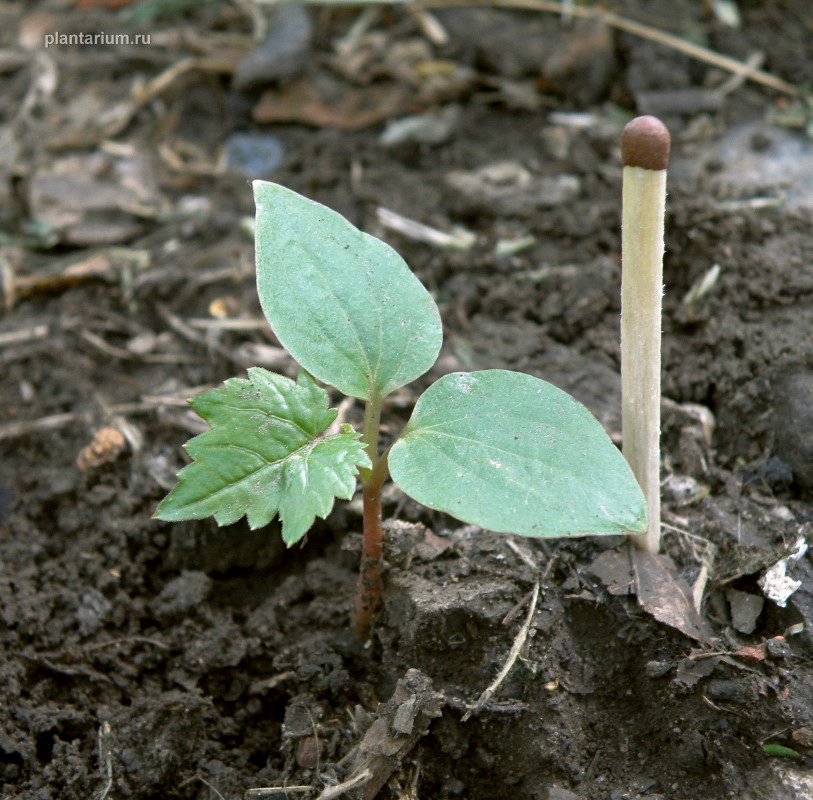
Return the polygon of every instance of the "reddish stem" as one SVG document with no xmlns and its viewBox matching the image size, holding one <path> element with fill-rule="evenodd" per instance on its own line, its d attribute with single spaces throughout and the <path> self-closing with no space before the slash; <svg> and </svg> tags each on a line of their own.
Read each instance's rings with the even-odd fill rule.
<svg viewBox="0 0 813 800">
<path fill-rule="evenodd" d="M 383 549 L 383 540 L 381 502 L 381 491 L 387 472 L 385 455 L 376 465 L 369 478 L 363 485 L 363 543 L 361 561 L 356 593 L 353 626 L 356 637 L 360 640 L 365 640 L 369 634 L 372 618 L 380 606 L 382 589 Z"/>
<path fill-rule="evenodd" d="M 356 599 L 353 617 L 353 629 L 357 639 L 365 640 L 370 632 L 370 625 L 374 615 L 381 603 L 381 575 L 384 565 L 383 544 L 384 534 L 381 524 L 381 489 L 389 471 L 387 460 L 388 450 L 373 462 L 373 467 L 363 484 L 361 494 L 364 511 L 364 542 L 361 548 L 361 566 L 359 570 L 359 578 L 356 584 Z"/>
<path fill-rule="evenodd" d="M 383 567 L 381 490 L 388 473 L 387 450 L 379 457 L 378 450 L 379 427 L 382 403 L 382 398 L 374 395 L 366 404 L 362 440 L 371 463 L 371 468 L 362 472 L 363 516 L 363 543 L 360 570 L 356 591 L 353 624 L 355 635 L 360 640 L 365 640 L 369 634 L 372 618 L 381 604 L 382 582 L 381 578 Z"/>
</svg>

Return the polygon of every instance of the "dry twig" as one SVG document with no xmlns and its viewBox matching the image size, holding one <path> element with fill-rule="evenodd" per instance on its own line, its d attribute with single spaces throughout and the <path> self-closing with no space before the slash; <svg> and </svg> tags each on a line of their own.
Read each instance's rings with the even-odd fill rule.
<svg viewBox="0 0 813 800">
<path fill-rule="evenodd" d="M 106 800 L 107 797 L 113 785 L 112 747 L 110 741 L 112 734 L 111 724 L 105 720 L 99 728 L 98 737 L 98 748 L 100 764 L 100 771 L 102 771 L 105 777 L 105 783 L 101 790 L 96 794 L 96 800 Z"/>
<path fill-rule="evenodd" d="M 515 639 L 505 663 L 495 679 L 480 696 L 473 706 L 463 715 L 462 721 L 466 721 L 473 715 L 478 713 L 488 702 L 506 678 L 521 652 L 527 639 L 536 609 L 540 588 L 538 581 L 534 586 L 528 613 L 522 626 Z"/>
<path fill-rule="evenodd" d="M 0 333 L 0 347 L 11 346 L 45 338 L 48 334 L 48 325 L 40 324 L 32 327 Z"/>
<path fill-rule="evenodd" d="M 61 429 L 80 421 L 87 413 L 83 411 L 76 411 L 50 415 L 33 420 L 24 420 L 0 425 L 0 441 L 17 438 L 32 433 L 39 433 Z M 125 415 L 152 412 L 161 407 L 167 405 L 188 406 L 187 401 L 172 397 L 145 397 L 142 402 L 128 403 L 110 406 L 106 411 L 112 414 L 118 414 Z M 187 390 L 189 395 L 199 390 Z"/>
<path fill-rule="evenodd" d="M 372 779 L 373 773 L 368 768 L 363 771 L 340 784 L 326 788 L 318 797 L 317 800 L 332 800 L 358 788 L 362 787 Z"/>
</svg>

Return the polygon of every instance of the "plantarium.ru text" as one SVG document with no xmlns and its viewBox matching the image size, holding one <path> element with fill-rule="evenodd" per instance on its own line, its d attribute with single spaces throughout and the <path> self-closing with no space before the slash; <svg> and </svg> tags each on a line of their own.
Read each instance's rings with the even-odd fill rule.
<svg viewBox="0 0 813 800">
<path fill-rule="evenodd" d="M 379 424 L 384 398 L 427 372 L 437 359 L 442 340 L 441 314 L 429 293 L 390 246 L 356 228 L 338 214 L 277 184 L 255 181 L 257 284 L 262 308 L 278 339 L 302 367 L 297 381 L 257 368 L 249 369 L 247 379 L 232 379 L 191 399 L 191 406 L 212 427 L 185 445 L 193 461 L 180 472 L 179 481 L 155 512 L 158 519 L 173 521 L 213 516 L 220 525 L 233 523 L 245 515 L 251 528 L 263 527 L 278 513 L 284 540 L 289 546 L 303 538 L 317 516 L 326 517 L 336 498 L 351 499 L 359 477 L 362 485 L 364 542 L 354 617 L 356 635 L 365 637 L 381 596 L 382 551 L 381 488 L 388 476 L 415 501 L 485 529 L 534 537 L 641 533 L 647 528 L 646 503 L 632 472 L 597 420 L 568 394 L 534 376 L 498 369 L 444 375 L 418 399 L 408 423 L 388 449 L 379 448 Z M 344 424 L 336 433 L 326 433 L 337 414 L 317 380 L 366 403 L 362 432 Z"/>
</svg>

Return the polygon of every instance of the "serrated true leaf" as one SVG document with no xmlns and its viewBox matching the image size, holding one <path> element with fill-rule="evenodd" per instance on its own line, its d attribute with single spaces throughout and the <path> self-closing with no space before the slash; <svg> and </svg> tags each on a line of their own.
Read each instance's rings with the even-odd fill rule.
<svg viewBox="0 0 813 800">
<path fill-rule="evenodd" d="M 391 478 L 411 497 L 427 506 L 488 529 L 534 537 L 552 537 L 597 534 L 642 533 L 646 527 L 646 503 L 626 461 L 590 412 L 566 393 L 534 376 L 503 370 L 448 374 L 431 386 L 418 401 L 407 427 L 388 455 Z"/>
<path fill-rule="evenodd" d="M 213 516 L 220 525 L 233 523 L 245 515 L 251 528 L 261 528 L 279 513 L 283 538 L 289 546 L 303 537 L 317 516 L 326 517 L 336 497 L 349 499 L 355 490 L 358 467 L 371 467 L 358 434 L 345 424 L 339 434 L 323 435 L 338 411 L 328 408 L 327 393 L 303 370 L 297 382 L 259 368 L 248 369 L 248 379 L 228 379 L 222 388 L 204 392 L 191 399 L 192 408 L 213 428 L 187 442 L 185 448 L 194 461 L 179 472 L 179 482 L 157 508 L 155 518 L 172 521 Z"/>
<path fill-rule="evenodd" d="M 262 308 L 278 339 L 304 368 L 323 382 L 334 386 L 345 394 L 366 400 L 382 397 L 422 375 L 435 363 L 441 344 L 442 331 L 439 313 L 433 299 L 398 254 L 387 244 L 357 229 L 339 214 L 280 185 L 255 180 L 257 285 Z"/>
</svg>

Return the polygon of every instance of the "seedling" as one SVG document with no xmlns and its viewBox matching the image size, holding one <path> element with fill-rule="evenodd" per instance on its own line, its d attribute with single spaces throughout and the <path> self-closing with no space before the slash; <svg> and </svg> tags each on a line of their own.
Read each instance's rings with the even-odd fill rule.
<svg viewBox="0 0 813 800">
<path fill-rule="evenodd" d="M 503 369 L 444 375 L 423 393 L 399 436 L 383 450 L 379 445 L 379 424 L 385 397 L 430 370 L 443 342 L 440 314 L 431 296 L 392 247 L 357 229 L 338 214 L 277 184 L 255 181 L 257 285 L 262 308 L 278 339 L 302 367 L 297 381 L 257 368 L 249 369 L 247 379 L 232 379 L 191 399 L 192 408 L 212 427 L 186 444 L 192 462 L 179 473 L 179 481 L 154 514 L 163 521 L 212 517 L 223 526 L 246 516 L 250 528 L 263 527 L 279 514 L 283 539 L 289 547 L 303 538 L 317 516 L 325 518 L 337 498 L 350 499 L 360 476 L 363 502 L 363 546 L 353 625 L 358 636 L 365 637 L 381 596 L 382 556 L 381 488 L 389 475 L 406 494 L 426 506 L 487 529 L 535 537 L 641 533 L 646 527 L 646 504 L 632 471 L 595 418 L 568 394 L 536 377 Z M 337 416 L 318 380 L 366 404 L 361 434 L 345 423 L 335 434 L 325 432 Z"/>
<path fill-rule="evenodd" d="M 642 488 L 646 498 L 649 522 L 645 535 L 635 535 L 631 538 L 636 545 L 650 553 L 658 553 L 660 534 L 660 401 L 662 275 L 666 186 L 666 172 L 670 148 L 670 138 L 666 127 L 655 117 L 643 116 L 633 119 L 624 129 L 621 139 L 623 172 L 621 341 L 622 417 L 623 452 Z"/>
</svg>

